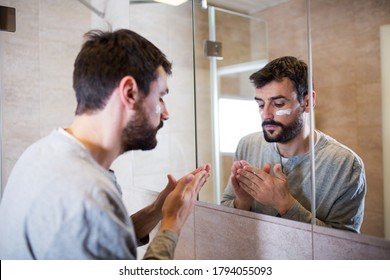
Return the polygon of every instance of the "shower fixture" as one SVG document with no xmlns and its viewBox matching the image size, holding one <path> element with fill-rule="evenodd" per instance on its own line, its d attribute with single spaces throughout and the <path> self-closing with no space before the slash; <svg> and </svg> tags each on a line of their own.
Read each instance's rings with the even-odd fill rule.
<svg viewBox="0 0 390 280">
<path fill-rule="evenodd" d="M 158 2 L 170 5 L 177 6 L 178 6 L 188 1 L 186 0 L 155 0 L 153 1 Z"/>
<path fill-rule="evenodd" d="M 188 1 L 189 0 L 130 0 L 129 3 L 130 4 L 138 4 L 155 3 L 161 3 L 170 5 L 174 6 L 178 6 Z"/>
<path fill-rule="evenodd" d="M 12 7 L 0 6 L 0 30 L 2 31 L 15 32 L 16 30 L 16 9 Z"/>
</svg>

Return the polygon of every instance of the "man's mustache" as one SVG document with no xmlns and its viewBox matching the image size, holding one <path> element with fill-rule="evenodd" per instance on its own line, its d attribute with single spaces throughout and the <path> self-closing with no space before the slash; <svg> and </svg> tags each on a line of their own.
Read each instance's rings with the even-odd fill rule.
<svg viewBox="0 0 390 280">
<path fill-rule="evenodd" d="M 280 123 L 272 120 L 266 120 L 262 122 L 262 127 L 263 127 L 267 125 L 271 125 L 283 127 L 283 124 Z"/>
</svg>

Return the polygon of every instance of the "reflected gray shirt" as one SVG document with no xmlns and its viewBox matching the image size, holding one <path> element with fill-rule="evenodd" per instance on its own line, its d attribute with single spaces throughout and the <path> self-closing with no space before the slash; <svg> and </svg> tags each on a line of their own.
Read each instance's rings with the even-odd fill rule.
<svg viewBox="0 0 390 280">
<path fill-rule="evenodd" d="M 18 160 L 9 178 L 0 206 L 0 259 L 137 259 L 136 247 L 141 244 L 136 238 L 132 222 L 122 201 L 120 188 L 116 181 L 114 173 L 103 168 L 95 161 L 83 145 L 64 131 L 60 129 L 54 131 L 48 136 L 29 147 Z M 148 259 L 172 259 L 178 237 L 176 233 L 164 230 L 158 232 L 149 247 L 144 257 Z"/>
<path fill-rule="evenodd" d="M 363 161 L 351 150 L 324 133 L 317 131 L 318 140 L 315 146 L 316 214 L 316 224 L 336 228 L 349 230 L 359 233 L 363 219 L 364 205 L 364 200 L 366 192 L 366 181 Z M 282 164 L 284 172 L 288 179 L 289 191 L 297 201 L 288 212 L 282 216 L 283 218 L 310 223 L 312 218 L 311 209 L 311 183 L 310 152 L 292 157 Z M 256 132 L 242 138 L 239 143 L 233 160 L 244 160 L 257 167 L 261 167 L 267 162 L 273 164 L 282 163 L 282 158 L 274 147 L 274 143 L 269 143 L 264 139 L 263 132 Z M 226 206 L 233 207 L 235 195 L 230 179 L 223 195 L 221 203 Z M 254 201 L 251 206 L 251 211 L 275 216 L 279 215 L 275 209 Z"/>
</svg>

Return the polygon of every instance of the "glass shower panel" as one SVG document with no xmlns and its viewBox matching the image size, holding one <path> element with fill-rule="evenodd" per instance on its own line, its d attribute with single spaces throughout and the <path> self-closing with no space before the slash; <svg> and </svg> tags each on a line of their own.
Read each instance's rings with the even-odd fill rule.
<svg viewBox="0 0 390 280">
<path fill-rule="evenodd" d="M 213 177 L 201 191 L 199 199 L 203 201 L 219 204 L 221 196 L 229 178 L 235 148 L 239 139 L 250 132 L 261 130 L 260 116 L 254 99 L 254 89 L 249 80 L 249 75 L 264 66 L 267 61 L 266 23 L 260 19 L 218 7 L 208 6 L 207 10 L 196 6 L 195 15 L 195 29 L 196 69 L 197 117 L 198 162 L 211 162 L 213 167 Z"/>
<path fill-rule="evenodd" d="M 195 168 L 196 163 L 195 142 L 194 91 L 193 66 L 192 59 L 193 55 L 192 32 L 192 2 L 188 1 L 178 6 L 172 6 L 152 1 L 130 1 L 129 10 L 130 20 L 129 24 L 130 29 L 145 37 L 163 51 L 172 63 L 172 74 L 168 79 L 169 93 L 164 99 L 170 116 L 168 121 L 164 122 L 164 126 L 157 134 L 158 143 L 155 149 L 148 151 L 133 151 L 125 154 L 116 160 L 113 167 L 123 189 L 125 197 L 130 198 L 135 188 L 155 192 L 161 191 L 167 184 L 167 174 L 171 172 L 177 180 Z"/>
<path fill-rule="evenodd" d="M 34 0 L 25 2 L 0 0 L 0 5 L 16 8 L 17 20 L 16 32 L 0 32 L 0 81 L 2 128 L 2 190 L 15 163 L 25 148 L 57 127 L 66 127 L 72 121 L 77 104 L 72 86 L 73 63 L 83 42 L 83 35 L 94 26 L 96 16 L 109 26 L 110 22 L 101 16 L 104 10 L 103 2 L 88 0 L 71 1 L 49 0 Z M 118 180 L 124 191 L 125 200 L 133 193 L 129 186 L 159 192 L 167 183 L 166 173 L 170 173 L 179 178 L 195 168 L 196 163 L 194 122 L 194 87 L 192 31 L 192 0 L 176 7 L 149 1 L 136 4 L 126 1 L 129 17 L 129 28 L 145 37 L 162 50 L 173 64 L 173 74 L 168 80 L 170 93 L 165 100 L 171 117 L 158 134 L 158 144 L 155 150 L 144 152 L 130 152 L 118 158 L 111 167 L 117 172 Z M 115 5 L 120 5 L 115 1 L 110 1 Z"/>
</svg>

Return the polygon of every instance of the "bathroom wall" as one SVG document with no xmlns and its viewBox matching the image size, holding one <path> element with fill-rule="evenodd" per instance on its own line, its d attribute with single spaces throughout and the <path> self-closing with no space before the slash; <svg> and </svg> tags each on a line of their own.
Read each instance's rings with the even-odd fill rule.
<svg viewBox="0 0 390 280">
<path fill-rule="evenodd" d="M 1 80 L 0 90 L 2 101 L 2 111 L 3 121 L 2 126 L 3 154 L 3 176 L 2 181 L 4 185 L 16 160 L 27 146 L 52 130 L 57 127 L 64 126 L 70 122 L 74 113 L 75 103 L 71 79 L 74 59 L 78 52 L 82 41 L 82 36 L 90 27 L 90 12 L 76 1 L 68 1 L 34 0 L 30 1 L 6 0 L 0 0 L 0 5 L 16 8 L 16 33 L 0 32 Z"/>
<path fill-rule="evenodd" d="M 332 0 L 311 0 L 312 45 L 314 86 L 317 93 L 317 102 L 315 110 L 315 122 L 318 129 L 332 136 L 355 151 L 364 160 L 367 179 L 367 193 L 362 233 L 382 237 L 384 236 L 383 176 L 382 159 L 382 135 L 379 30 L 381 25 L 390 23 L 390 1 L 384 0 L 367 1 L 363 0 L 344 1 Z M 306 29 L 301 27 L 306 21 L 306 0 L 291 0 L 286 3 L 259 13 L 256 15 L 267 20 L 269 37 L 269 60 L 284 55 L 296 55 L 307 62 Z"/>
<path fill-rule="evenodd" d="M 351 232 L 313 225 L 275 217 L 229 208 L 222 208 L 218 206 L 202 202 L 197 202 L 194 210 L 182 231 L 175 255 L 175 259 L 218 260 L 378 260 L 390 260 L 390 241 L 371 236 L 359 235 Z"/>
</svg>

